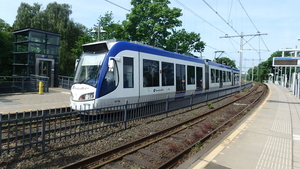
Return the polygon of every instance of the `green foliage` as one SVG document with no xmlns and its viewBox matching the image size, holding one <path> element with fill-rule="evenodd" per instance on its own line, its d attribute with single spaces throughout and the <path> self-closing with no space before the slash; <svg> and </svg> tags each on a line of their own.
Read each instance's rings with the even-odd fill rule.
<svg viewBox="0 0 300 169">
<path fill-rule="evenodd" d="M 219 57 L 221 58 L 216 58 L 215 61 L 217 63 L 223 64 L 236 68 L 236 66 L 235 61 L 230 59 L 231 58 L 223 57 Z"/>
<path fill-rule="evenodd" d="M 208 102 L 207 104 L 209 108 L 214 109 L 214 106 L 212 102 Z"/>
<path fill-rule="evenodd" d="M 0 18 L 0 31 L 4 31 L 9 32 L 11 29 L 10 25 Z"/>
<path fill-rule="evenodd" d="M 180 8 L 169 8 L 170 0 L 132 0 L 131 4 L 133 7 L 130 13 L 126 15 L 126 20 L 114 22 L 113 12 L 106 12 L 103 17 L 100 15 L 94 27 L 89 29 L 82 25 L 73 21 L 70 17 L 72 13 L 71 6 L 67 4 L 60 4 L 56 2 L 50 3 L 44 9 L 42 5 L 43 4 L 35 3 L 32 6 L 26 3 L 22 2 L 19 7 L 16 19 L 13 25 L 13 30 L 29 27 L 57 33 L 61 34 L 59 53 L 59 74 L 69 76 L 73 74 L 75 60 L 82 54 L 82 45 L 91 42 L 96 41 L 98 37 L 97 33 L 91 33 L 93 29 L 97 32 L 100 22 L 100 29 L 107 31 L 100 34 L 100 40 L 116 38 L 131 41 L 136 41 L 147 42 L 154 45 L 161 46 L 167 50 L 185 54 L 192 54 L 192 52 L 203 52 L 205 44 L 202 40 L 201 42 L 200 34 L 193 32 L 190 33 L 183 29 L 177 30 L 174 28 L 181 26 L 182 22 L 179 18 L 182 14 Z M 0 19 L 0 29 L 9 29 L 5 23 L 3 27 L 3 23 Z M 12 42 L 10 44 L 12 47 Z"/>
<path fill-rule="evenodd" d="M 72 13 L 71 6 L 67 4 L 49 3 L 44 11 L 42 9 L 42 5 L 36 3 L 32 6 L 26 3 L 22 3 L 18 9 L 18 13 L 15 21 L 13 27 L 15 29 L 19 29 L 29 27 L 57 33 L 61 34 L 59 53 L 59 72 L 60 74 L 68 76 L 72 74 L 74 70 L 74 65 L 75 61 L 78 57 L 78 52 L 73 53 L 72 49 L 77 48 L 76 43 L 78 41 L 79 37 L 83 35 L 86 28 L 81 24 L 75 22 L 69 17 Z"/>
<path fill-rule="evenodd" d="M 117 23 L 113 21 L 113 17 L 114 19 L 112 12 L 106 12 L 104 16 L 102 16 L 100 15 L 98 19 L 98 23 L 100 23 L 100 29 L 105 30 L 106 32 L 100 34 L 100 40 L 111 39 L 115 38 L 118 39 L 126 39 L 126 33 L 122 24 L 119 23 L 119 20 Z M 95 23 L 93 31 L 94 30 L 98 31 L 98 29 L 99 25 Z M 94 34 L 94 40 L 98 39 L 96 38 L 97 34 Z"/>
<path fill-rule="evenodd" d="M 22 2 L 19 7 L 17 13 L 16 20 L 15 20 L 13 25 L 13 29 L 19 29 L 33 26 L 32 23 L 34 21 L 38 22 L 37 21 L 36 17 L 40 17 L 38 16 L 37 16 L 40 12 L 42 4 L 34 3 L 33 6 L 28 5 L 30 4 L 24 3 Z M 40 22 L 39 22 L 40 24 L 42 23 Z"/>
<path fill-rule="evenodd" d="M 12 61 L 13 55 L 12 57 L 13 50 L 13 37 L 11 31 L 10 33 L 11 27 L 10 28 L 9 24 L 5 23 L 4 20 L 0 19 L 0 68 L 1 66 L 0 76 L 11 76 L 12 74 L 12 65 L 11 67 L 13 60 Z"/>
<path fill-rule="evenodd" d="M 253 81 L 262 82 L 262 80 L 268 80 L 263 78 L 263 77 L 268 75 L 270 73 L 275 73 L 272 65 L 273 63 L 273 58 L 276 57 L 282 57 L 282 53 L 281 51 L 277 51 L 273 53 L 272 53 L 270 57 L 265 61 L 260 63 L 259 65 L 254 67 L 255 68 L 250 68 L 248 71 L 248 75 L 247 80 L 251 80 L 253 76 Z M 285 53 L 284 51 L 284 56 L 290 56 L 290 54 L 287 50 Z M 286 73 L 289 74 L 289 70 L 288 68 Z M 253 71 L 253 75 L 252 74 L 252 69 Z M 293 68 L 292 71 L 294 71 Z"/>
<path fill-rule="evenodd" d="M 184 29 L 182 29 L 178 31 L 173 30 L 172 34 L 167 38 L 166 43 L 165 49 L 169 51 L 176 52 L 178 53 L 191 55 L 193 51 L 196 52 L 203 52 L 203 51 L 205 47 L 205 43 L 202 41 L 200 41 L 200 34 L 198 34 L 194 32 L 189 33 Z"/>
<path fill-rule="evenodd" d="M 134 6 L 133 7 L 130 14 L 127 14 L 127 20 L 123 22 L 125 30 L 128 34 L 127 40 L 147 42 L 154 45 L 163 46 L 166 44 L 166 38 L 172 33 L 168 31 L 176 27 L 181 26 L 181 22 L 178 18 L 182 15 L 180 8 L 169 8 L 167 5 L 171 3 L 167 0 L 132 0 L 130 4 Z"/>
</svg>

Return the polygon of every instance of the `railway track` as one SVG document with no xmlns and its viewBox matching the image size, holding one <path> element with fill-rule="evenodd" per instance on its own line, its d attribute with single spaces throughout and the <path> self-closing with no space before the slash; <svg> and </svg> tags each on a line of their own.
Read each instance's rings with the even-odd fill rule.
<svg viewBox="0 0 300 169">
<path fill-rule="evenodd" d="M 135 166 L 145 168 L 170 168 L 175 165 L 177 161 L 194 147 L 198 147 L 204 143 L 209 138 L 216 133 L 222 131 L 225 126 L 231 123 L 231 122 L 242 114 L 250 110 L 259 99 L 264 95 L 266 86 L 256 86 L 252 91 L 245 95 L 229 103 L 218 108 L 215 108 L 197 117 L 173 126 L 165 130 L 156 133 L 152 133 L 148 136 L 111 150 L 82 160 L 62 167 L 63 169 L 74 168 L 131 168 Z M 221 115 L 225 117 L 220 120 L 220 112 L 227 112 Z M 233 111 L 232 107 L 236 107 Z"/>
<path fill-rule="evenodd" d="M 83 121 L 79 114 L 68 115 L 64 117 L 60 118 L 48 118 L 43 122 L 43 119 L 41 117 L 43 113 L 46 115 L 56 115 L 61 116 L 61 114 L 67 113 L 71 111 L 70 108 L 66 107 L 67 108 L 52 109 L 44 111 L 40 110 L 35 112 L 29 112 L 17 113 L 3 116 L 1 120 L 10 119 L 10 120 L 15 119 L 15 123 L 5 124 L 1 125 L 1 142 L 2 144 L 10 142 L 11 143 L 15 142 L 19 142 L 19 144 L 23 142 L 31 141 L 27 139 L 32 139 L 32 137 L 38 138 L 43 134 L 50 135 L 48 134 L 59 132 L 61 136 L 82 127 L 94 126 L 98 127 L 100 126 L 99 121 L 101 119 Z M 233 96 L 231 95 L 220 98 L 218 98 L 216 102 L 227 98 Z M 110 121 L 109 123 L 113 123 L 124 118 L 119 118 L 114 121 Z M 43 123 L 47 124 L 43 130 Z"/>
</svg>

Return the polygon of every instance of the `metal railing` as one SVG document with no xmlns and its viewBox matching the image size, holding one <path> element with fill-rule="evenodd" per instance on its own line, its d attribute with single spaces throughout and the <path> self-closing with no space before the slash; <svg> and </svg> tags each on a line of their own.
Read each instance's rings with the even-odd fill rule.
<svg viewBox="0 0 300 169">
<path fill-rule="evenodd" d="M 38 92 L 38 86 L 40 81 L 43 81 L 43 92 L 49 92 L 49 88 L 48 83 L 49 79 L 48 77 L 33 75 L 29 76 L 0 76 L 0 94 L 5 93 L 17 93 L 34 92 Z"/>
<path fill-rule="evenodd" d="M 59 82 L 59 86 L 62 88 L 67 89 L 71 89 L 71 87 L 73 84 L 74 79 L 73 77 L 63 76 L 59 75 L 58 78 Z"/>
<path fill-rule="evenodd" d="M 180 99 L 170 98 L 149 102 L 145 102 L 134 104 L 128 104 L 91 110 L 68 112 L 61 110 L 53 112 L 48 110 L 34 111 L 29 113 L 0 114 L 0 151 L 1 155 L 9 155 L 10 152 L 22 151 L 24 147 L 34 147 L 41 150 L 41 154 L 46 152 L 46 146 L 50 143 L 63 138 L 67 139 L 71 136 L 78 135 L 82 133 L 93 132 L 104 128 L 108 128 L 112 126 L 122 126 L 126 129 L 129 123 L 146 117 L 164 114 L 168 116 L 170 111 L 172 111 L 186 107 L 191 107 L 196 104 L 208 102 L 208 101 L 234 93 L 240 90 L 252 87 L 252 82 L 241 86 L 222 89 L 202 94 L 188 96 Z M 87 115 L 95 112 L 99 114 L 96 116 L 89 116 Z"/>
</svg>

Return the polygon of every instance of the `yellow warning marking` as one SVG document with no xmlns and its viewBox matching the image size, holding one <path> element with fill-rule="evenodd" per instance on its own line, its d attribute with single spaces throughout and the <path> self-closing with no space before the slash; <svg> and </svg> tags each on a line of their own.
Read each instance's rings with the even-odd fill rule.
<svg viewBox="0 0 300 169">
<path fill-rule="evenodd" d="M 208 165 L 223 149 L 229 145 L 236 136 L 248 125 L 259 112 L 265 104 L 265 103 L 268 99 L 271 94 L 271 91 L 270 91 L 268 96 L 267 97 L 264 101 L 255 112 L 246 119 L 246 121 L 241 124 L 240 125 L 236 130 L 232 133 L 224 140 L 212 151 L 197 164 L 193 169 L 202 169 Z"/>
</svg>

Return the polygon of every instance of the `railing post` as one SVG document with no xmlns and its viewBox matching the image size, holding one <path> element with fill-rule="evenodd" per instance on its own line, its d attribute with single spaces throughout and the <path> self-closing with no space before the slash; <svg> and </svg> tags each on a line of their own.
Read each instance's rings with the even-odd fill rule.
<svg viewBox="0 0 300 169">
<path fill-rule="evenodd" d="M 47 84 L 46 92 L 49 92 L 49 77 L 46 78 L 47 81 L 46 86 Z"/>
<path fill-rule="evenodd" d="M 127 129 L 127 110 L 128 104 L 128 100 L 125 101 L 125 105 L 124 118 L 124 128 Z"/>
<path fill-rule="evenodd" d="M 190 110 L 192 110 L 193 100 L 194 94 L 192 92 L 190 99 Z"/>
<path fill-rule="evenodd" d="M 42 110 L 42 146 L 41 144 L 42 148 L 42 153 L 45 153 L 45 145 L 46 147 L 45 142 L 45 138 L 46 132 L 45 134 L 46 126 L 46 119 L 44 110 Z"/>
<path fill-rule="evenodd" d="M 68 76 L 68 86 L 67 86 L 69 90 L 70 88 L 70 78 Z"/>
<path fill-rule="evenodd" d="M 166 117 L 168 117 L 169 105 L 169 95 L 167 95 L 166 102 Z"/>
<path fill-rule="evenodd" d="M 2 125 L 4 124 L 0 124 L 0 133 L 1 131 L 0 136 L 0 151 L 1 149 L 0 153 L 0 157 L 2 154 Z M 2 121 L 2 114 L 0 114 L 0 121 Z"/>
<path fill-rule="evenodd" d="M 22 90 L 21 88 L 22 92 L 23 94 L 24 92 L 24 78 L 26 77 L 22 77 Z"/>
<path fill-rule="evenodd" d="M 61 88 L 64 88 L 64 76 L 61 76 Z"/>
</svg>

